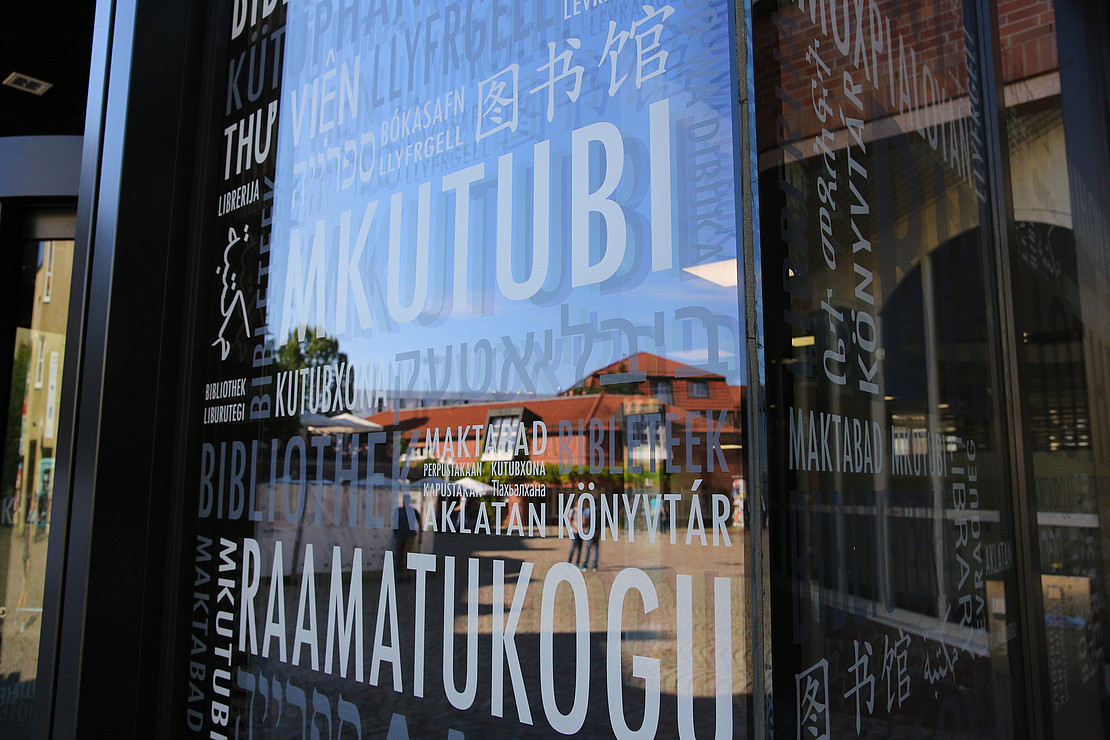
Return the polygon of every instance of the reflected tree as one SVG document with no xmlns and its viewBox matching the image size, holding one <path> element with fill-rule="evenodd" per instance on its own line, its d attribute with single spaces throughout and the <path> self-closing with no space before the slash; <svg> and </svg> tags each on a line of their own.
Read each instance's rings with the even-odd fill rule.
<svg viewBox="0 0 1110 740">
<path fill-rule="evenodd" d="M 312 327 L 305 330 L 304 340 L 298 341 L 296 330 L 290 333 L 285 343 L 281 345 L 277 352 L 276 362 L 278 371 L 298 371 L 302 369 L 342 364 L 348 361 L 348 355 L 340 350 L 339 342 L 336 338 L 317 335 Z M 276 435 L 284 439 L 298 434 L 301 430 L 299 414 L 274 421 Z M 330 383 L 330 390 L 333 398 L 339 380 L 333 376 Z M 327 415 L 330 409 L 320 412 Z"/>
<path fill-rule="evenodd" d="M 16 471 L 20 462 L 20 453 L 22 414 L 23 404 L 25 400 L 31 353 L 30 343 L 20 343 L 17 348 L 14 359 L 4 442 L 3 479 L 0 489 L 0 502 L 15 494 Z"/>
<path fill-rule="evenodd" d="M 347 355 L 340 351 L 338 339 L 325 336 L 317 336 L 314 329 L 308 328 L 305 332 L 305 339 L 301 341 L 296 340 L 296 332 L 291 332 L 286 342 L 279 348 L 277 361 L 282 370 L 297 370 L 307 367 L 317 367 L 325 365 L 347 362 Z"/>
</svg>

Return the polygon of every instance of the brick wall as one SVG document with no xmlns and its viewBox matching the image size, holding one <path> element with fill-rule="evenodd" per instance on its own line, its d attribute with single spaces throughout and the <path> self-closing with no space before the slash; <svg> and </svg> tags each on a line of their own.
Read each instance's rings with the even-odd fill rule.
<svg viewBox="0 0 1110 740">
<path fill-rule="evenodd" d="M 801 103 L 801 114 L 792 111 L 789 118 L 802 139 L 817 134 L 823 127 L 813 110 L 811 85 L 816 63 L 806 55 L 815 40 L 821 41 L 817 51 L 830 70 L 823 82 L 833 98 L 843 102 L 842 77 L 847 70 L 857 83 L 864 83 L 864 94 L 879 104 L 881 115 L 900 112 L 900 103 L 891 101 L 891 59 L 884 48 L 875 65 L 868 59 L 872 81 L 864 79 L 864 65 L 855 63 L 856 43 L 855 3 L 842 0 L 824 0 L 829 31 L 822 33 L 820 11 L 815 25 L 810 18 L 810 0 L 794 0 L 804 4 L 804 11 L 788 0 L 779 1 L 780 23 L 775 24 L 776 13 L 758 10 L 754 23 L 757 75 L 756 81 L 757 133 L 760 150 L 774 147 L 776 119 L 766 113 L 784 108 L 775 87 L 781 87 L 783 97 Z M 884 41 L 893 40 L 896 99 L 898 95 L 899 38 L 904 48 L 908 66 L 912 47 L 917 71 L 927 66 L 939 84 L 941 100 L 964 97 L 967 93 L 967 52 L 961 3 L 948 0 L 878 0 L 865 3 L 864 38 L 870 38 L 872 16 L 879 18 L 879 37 Z M 999 18 L 1004 80 L 1010 82 L 1042 74 L 1057 68 L 1053 0 L 999 0 Z M 839 53 L 831 27 L 834 7 L 838 21 L 841 17 L 839 10 L 845 7 L 851 10 L 850 49 L 848 56 Z"/>
<path fill-rule="evenodd" d="M 1054 0 L 998 0 L 998 10 L 1004 81 L 1009 82 L 1039 75 L 1054 70 L 1058 67 L 1058 59 L 1055 30 Z"/>
</svg>

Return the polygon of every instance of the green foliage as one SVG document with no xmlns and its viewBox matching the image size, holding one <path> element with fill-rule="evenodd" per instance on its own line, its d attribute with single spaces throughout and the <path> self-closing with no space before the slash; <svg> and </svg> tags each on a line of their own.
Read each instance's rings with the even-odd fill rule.
<svg viewBox="0 0 1110 740">
<path fill-rule="evenodd" d="M 308 368 L 347 362 L 349 357 L 340 350 L 338 340 L 332 337 L 318 336 L 313 328 L 307 328 L 304 341 L 297 341 L 296 332 L 291 332 L 287 340 L 276 352 L 276 371 L 293 371 Z M 301 431 L 299 415 L 271 420 L 267 428 L 266 437 L 271 435 L 284 440 L 296 435 Z M 332 378 L 333 394 L 338 384 L 338 379 Z"/>
<path fill-rule="evenodd" d="M 277 361 L 282 370 L 297 370 L 307 367 L 316 367 L 330 364 L 347 362 L 347 354 L 340 351 L 338 340 L 331 337 L 321 337 L 317 336 L 314 329 L 308 328 L 303 342 L 298 341 L 295 332 L 291 332 L 286 342 L 278 350 Z"/>
<path fill-rule="evenodd" d="M 640 382 L 624 382 L 614 384 L 593 386 L 579 385 L 572 388 L 567 395 L 576 396 L 597 395 L 603 392 L 608 394 L 617 395 L 645 395 L 645 394 Z"/>
<path fill-rule="evenodd" d="M 0 483 L 0 497 L 4 498 L 15 493 L 15 483 L 16 473 L 20 460 L 20 452 L 22 413 L 23 404 L 25 399 L 31 355 L 31 345 L 25 342 L 17 345 L 12 371 L 12 379 L 5 435 L 3 463 L 3 479 Z"/>
</svg>

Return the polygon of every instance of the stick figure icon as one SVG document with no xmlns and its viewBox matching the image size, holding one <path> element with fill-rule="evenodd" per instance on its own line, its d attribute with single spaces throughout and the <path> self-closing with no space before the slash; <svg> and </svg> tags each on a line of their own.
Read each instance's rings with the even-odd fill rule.
<svg viewBox="0 0 1110 740">
<path fill-rule="evenodd" d="M 223 265 L 215 270 L 221 279 L 222 285 L 220 300 L 220 312 L 224 319 L 221 325 L 216 339 L 211 346 L 219 346 L 221 351 L 221 360 L 226 360 L 230 350 L 230 343 L 224 335 L 233 316 L 241 315 L 245 332 L 249 335 L 250 329 L 245 297 L 237 282 L 237 274 L 231 271 L 229 256 L 231 249 L 241 241 L 249 241 L 249 225 L 244 225 L 242 239 L 232 226 L 228 230 L 228 242 L 223 254 Z"/>
</svg>

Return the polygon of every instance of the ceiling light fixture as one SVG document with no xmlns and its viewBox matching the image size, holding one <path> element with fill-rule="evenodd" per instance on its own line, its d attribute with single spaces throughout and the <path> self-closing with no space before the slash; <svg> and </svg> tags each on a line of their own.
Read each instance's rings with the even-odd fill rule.
<svg viewBox="0 0 1110 740">
<path fill-rule="evenodd" d="M 1 84 L 36 95 L 41 96 L 52 87 L 52 83 L 47 82 L 18 72 L 11 72 L 4 80 Z"/>
</svg>

